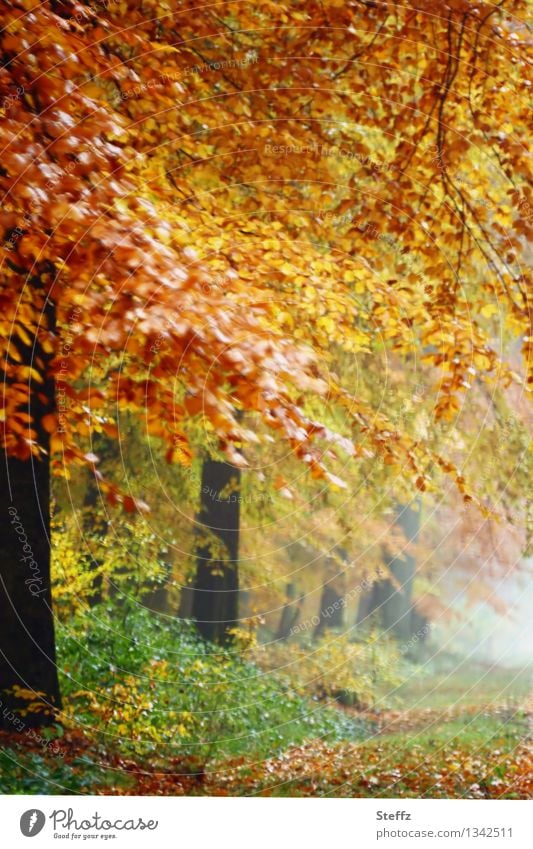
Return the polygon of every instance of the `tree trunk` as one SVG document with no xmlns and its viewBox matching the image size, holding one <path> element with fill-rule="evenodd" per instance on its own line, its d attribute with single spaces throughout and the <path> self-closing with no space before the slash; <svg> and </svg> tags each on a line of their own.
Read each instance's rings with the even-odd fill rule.
<svg viewBox="0 0 533 849">
<path fill-rule="evenodd" d="M 194 589 L 194 585 L 185 584 L 181 587 L 180 592 L 179 606 L 177 615 L 179 619 L 188 622 L 192 619 L 193 613 Z"/>
<path fill-rule="evenodd" d="M 281 614 L 279 623 L 275 637 L 276 640 L 287 640 L 291 635 L 298 621 L 300 615 L 302 602 L 302 597 L 296 598 L 294 585 L 290 582 L 286 587 L 286 593 L 287 601 L 284 606 Z"/>
<path fill-rule="evenodd" d="M 29 409 L 38 443 L 46 452 L 40 460 L 34 457 L 24 460 L 4 455 L 0 463 L 0 509 L 4 524 L 0 540 L 0 727 L 11 731 L 53 723 L 55 713 L 61 706 L 56 664 L 54 625 L 51 603 L 50 548 L 50 438 L 41 424 L 42 416 L 54 410 L 54 382 L 46 374 L 48 359 L 36 338 L 35 345 L 23 345 L 19 339 L 15 343 L 24 363 L 41 372 L 44 382 L 36 384 L 32 378 Z M 53 306 L 48 306 L 49 325 L 53 327 Z M 21 716 L 20 711 L 28 707 L 28 702 L 32 702 L 33 710 Z M 29 691 L 23 697 L 15 691 L 17 687 Z"/>
<path fill-rule="evenodd" d="M 361 593 L 357 610 L 356 625 L 359 627 L 367 627 L 370 623 L 370 618 L 378 607 L 379 605 L 378 599 L 379 587 L 382 582 L 378 581 L 365 591 Z"/>
<path fill-rule="evenodd" d="M 375 613 L 382 627 L 401 639 L 409 639 L 413 632 L 413 618 L 412 593 L 416 567 L 415 556 L 406 552 L 401 560 L 394 558 L 387 562 L 387 568 L 396 581 L 386 578 L 376 582 L 369 591 L 360 597 L 357 624 L 362 624 Z M 401 528 L 407 542 L 416 541 L 420 526 L 420 509 L 418 504 L 414 508 L 408 505 L 398 505 L 395 523 Z"/>
<path fill-rule="evenodd" d="M 213 545 L 204 538 L 199 544 L 197 551 L 197 565 L 192 608 L 192 613 L 199 631 L 204 638 L 217 643 L 226 644 L 231 642 L 231 629 L 237 625 L 239 588 L 238 563 L 240 511 L 240 470 L 230 464 L 206 458 L 203 464 L 202 473 L 200 522 L 214 538 L 213 543 L 222 546 L 222 552 L 213 552 Z"/>
<path fill-rule="evenodd" d="M 339 573 L 339 563 L 336 558 L 327 556 L 325 566 L 325 582 L 322 589 L 320 607 L 318 615 L 319 619 L 314 632 L 315 639 L 321 637 L 326 629 L 342 628 L 344 621 L 344 610 L 345 576 L 343 572 Z M 337 547 L 335 554 L 343 561 L 347 562 L 347 555 L 343 548 Z"/>
<path fill-rule="evenodd" d="M 394 578 L 397 585 L 391 581 L 384 581 L 383 592 L 381 603 L 381 612 L 383 624 L 386 630 L 390 630 L 400 639 L 405 640 L 410 638 L 413 632 L 412 623 L 412 594 L 414 579 L 416 571 L 416 559 L 412 554 L 404 553 L 402 559 L 393 559 L 388 563 L 388 567 Z M 420 526 L 420 509 L 414 509 L 410 506 L 399 505 L 396 523 L 402 530 L 407 541 L 411 542 L 417 539 Z"/>
<path fill-rule="evenodd" d="M 319 638 L 327 628 L 341 628 L 343 624 L 343 609 L 341 605 L 342 596 L 335 587 L 329 585 L 325 585 L 322 590 L 320 609 L 318 614 L 319 619 L 314 632 L 314 637 Z"/>
</svg>

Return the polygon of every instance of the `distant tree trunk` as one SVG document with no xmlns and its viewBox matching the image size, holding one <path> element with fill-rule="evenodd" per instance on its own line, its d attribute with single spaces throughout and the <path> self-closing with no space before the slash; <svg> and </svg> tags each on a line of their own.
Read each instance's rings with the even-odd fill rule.
<svg viewBox="0 0 533 849">
<path fill-rule="evenodd" d="M 387 562 L 388 570 L 396 580 L 386 578 L 376 582 L 369 591 L 361 596 L 357 620 L 359 625 L 375 613 L 381 625 L 400 639 L 409 639 L 413 632 L 414 621 L 413 616 L 412 593 L 416 567 L 416 558 L 410 553 L 404 553 L 402 559 L 394 558 Z M 395 524 L 401 528 L 407 541 L 417 541 L 420 525 L 420 512 L 419 505 L 398 505 Z"/>
<path fill-rule="evenodd" d="M 406 652 L 412 659 L 419 659 L 423 656 L 425 649 L 425 645 L 428 640 L 431 628 L 431 624 L 429 619 L 413 607 L 411 615 L 411 628 L 412 634 L 410 640 L 407 645 Z"/>
<path fill-rule="evenodd" d="M 4 523 L 0 539 L 0 696 L 1 702 L 0 727 L 12 731 L 26 727 L 38 727 L 54 721 L 54 713 L 61 705 L 56 663 L 54 625 L 51 603 L 50 548 L 50 437 L 41 424 L 42 416 L 54 410 L 54 381 L 45 375 L 49 358 L 36 338 L 32 345 L 24 345 L 18 338 L 14 343 L 25 364 L 41 372 L 43 383 L 37 383 L 32 379 L 29 409 L 38 443 L 46 452 L 41 459 L 33 458 L 23 460 L 3 455 L 0 464 L 0 514 Z M 32 700 L 39 705 L 38 709 L 23 716 L 19 714 L 29 703 L 12 692 L 17 685 L 36 694 Z M 54 308 L 49 304 L 47 310 L 50 327 L 54 326 Z"/>
<path fill-rule="evenodd" d="M 300 615 L 302 599 L 300 598 L 296 599 L 295 594 L 295 588 L 292 583 L 288 583 L 286 587 L 286 595 L 287 601 L 284 606 L 281 614 L 279 623 L 275 637 L 276 640 L 287 640 L 291 634 L 297 623 Z"/>
<path fill-rule="evenodd" d="M 217 544 L 221 543 L 224 549 L 222 557 L 214 555 L 210 544 L 202 539 L 197 550 L 197 564 L 192 609 L 192 613 L 199 631 L 204 638 L 217 643 L 225 644 L 231 641 L 230 630 L 236 626 L 238 618 L 239 575 L 238 570 L 240 507 L 240 470 L 230 464 L 206 458 L 202 470 L 200 522 L 215 538 Z"/>
<path fill-rule="evenodd" d="M 367 590 L 360 594 L 356 622 L 357 626 L 368 626 L 370 618 L 379 606 L 379 591 L 382 581 L 377 581 Z"/>
<path fill-rule="evenodd" d="M 383 581 L 383 599 L 381 603 L 382 622 L 386 630 L 390 630 L 400 639 L 409 639 L 412 634 L 412 594 L 416 568 L 416 560 L 413 554 L 404 553 L 402 559 L 392 559 L 387 565 L 397 584 L 390 581 Z M 420 527 L 420 510 L 407 505 L 399 505 L 397 514 L 396 523 L 402 530 L 407 541 L 411 542 L 416 541 Z"/>
<path fill-rule="evenodd" d="M 170 612 L 168 584 L 172 574 L 172 565 L 168 562 L 164 562 L 164 569 L 165 577 L 156 582 L 152 581 L 147 590 L 143 595 L 142 600 L 143 605 L 149 609 L 154 611 L 166 613 Z"/>
</svg>

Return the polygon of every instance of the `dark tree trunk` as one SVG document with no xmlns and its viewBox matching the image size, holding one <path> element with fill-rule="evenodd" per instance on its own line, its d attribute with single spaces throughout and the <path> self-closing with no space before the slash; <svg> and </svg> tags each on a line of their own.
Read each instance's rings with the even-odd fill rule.
<svg viewBox="0 0 533 849">
<path fill-rule="evenodd" d="M 239 579 L 238 565 L 240 509 L 240 470 L 230 464 L 206 458 L 203 464 L 202 473 L 200 523 L 214 536 L 216 544 L 222 544 L 224 553 L 216 557 L 208 540 L 202 539 L 197 550 L 197 565 L 193 599 L 192 612 L 197 628 L 204 638 L 217 643 L 225 644 L 231 641 L 230 630 L 236 626 L 238 618 Z"/>
<path fill-rule="evenodd" d="M 378 602 L 377 597 L 381 581 L 374 584 L 368 589 L 360 594 L 357 612 L 356 625 L 358 626 L 367 627 L 370 623 L 370 618 L 378 607 Z"/>
<path fill-rule="evenodd" d="M 43 373 L 43 383 L 32 382 L 29 409 L 39 445 L 47 452 L 41 459 L 33 458 L 26 460 L 3 456 L 0 463 L 0 512 L 4 526 L 0 538 L 0 726 L 11 731 L 28 727 L 38 727 L 53 722 L 55 713 L 61 706 L 56 663 L 54 625 L 51 602 L 50 557 L 50 437 L 41 424 L 42 416 L 54 410 L 54 383 L 46 376 L 47 356 L 36 339 L 35 345 L 24 346 L 18 339 L 15 344 L 24 362 Z M 23 688 L 33 694 L 34 710 L 21 717 L 20 711 L 28 706 L 28 699 L 17 696 L 13 688 Z M 49 322 L 53 328 L 53 308 L 48 306 Z"/>
<path fill-rule="evenodd" d="M 342 628 L 344 618 L 342 600 L 343 596 L 334 586 L 328 584 L 323 586 L 320 607 L 318 615 L 319 620 L 314 632 L 314 637 L 317 638 L 323 635 L 324 631 L 328 628 Z"/>
<path fill-rule="evenodd" d="M 411 554 L 405 552 L 402 559 L 392 559 L 388 564 L 389 569 L 395 581 L 384 581 L 381 609 L 382 620 L 385 629 L 392 631 L 399 639 L 409 639 L 412 634 L 412 595 L 414 579 L 416 571 L 416 558 Z M 406 539 L 410 542 L 416 541 L 420 526 L 420 510 L 404 505 L 399 505 L 396 523 L 402 530 Z"/>
<path fill-rule="evenodd" d="M 302 598 L 296 598 L 294 584 L 288 583 L 286 589 L 286 593 L 287 601 L 284 606 L 281 614 L 279 623 L 275 637 L 276 640 L 287 640 L 290 636 L 298 621 L 301 610 Z"/>
<path fill-rule="evenodd" d="M 314 637 L 319 638 L 327 628 L 334 629 L 342 628 L 344 621 L 344 608 L 345 576 L 343 572 L 339 572 L 339 559 L 346 564 L 348 558 L 345 550 L 337 546 L 335 550 L 336 557 L 328 556 L 325 563 L 327 581 L 323 584 L 320 607 L 318 614 L 319 620 L 315 628 Z"/>
<path fill-rule="evenodd" d="M 409 553 L 405 553 L 402 560 L 394 558 L 387 562 L 388 570 L 395 580 L 385 578 L 375 583 L 368 592 L 363 594 L 360 599 L 357 620 L 359 624 L 368 624 L 369 618 L 375 614 L 382 627 L 401 639 L 409 639 L 413 632 L 414 623 L 413 616 L 412 593 L 416 567 L 415 557 Z M 420 509 L 415 506 L 398 505 L 395 522 L 402 530 L 407 541 L 416 541 L 420 526 Z"/>
<path fill-rule="evenodd" d="M 194 590 L 194 586 L 187 584 L 181 587 L 178 614 L 178 618 L 184 621 L 189 622 L 192 618 L 193 612 Z"/>
</svg>

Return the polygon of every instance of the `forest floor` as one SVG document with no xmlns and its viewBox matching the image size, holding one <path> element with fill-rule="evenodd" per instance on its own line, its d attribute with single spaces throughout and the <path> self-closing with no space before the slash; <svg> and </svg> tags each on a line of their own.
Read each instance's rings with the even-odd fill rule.
<svg viewBox="0 0 533 849">
<path fill-rule="evenodd" d="M 407 683 L 400 688 L 401 698 L 409 707 L 358 712 L 359 716 L 374 724 L 374 734 L 367 740 L 353 744 L 340 743 L 333 745 L 315 741 L 290 749 L 278 757 L 256 764 L 237 762 L 225 765 L 206 782 L 204 792 L 231 795 L 358 797 L 497 798 L 518 799 L 533 798 L 533 699 L 530 694 L 531 673 L 523 670 L 478 669 L 476 674 L 459 668 L 450 673 Z"/>
<path fill-rule="evenodd" d="M 529 675 L 494 669 L 485 682 L 482 674 L 472 687 L 473 675 L 462 677 L 460 671 L 404 686 L 402 695 L 410 707 L 367 711 L 343 710 L 365 720 L 370 731 L 367 740 L 327 742 L 315 738 L 289 747 L 269 758 L 260 752 L 255 759 L 248 754 L 212 758 L 206 762 L 196 758 L 178 758 L 161 751 L 158 757 L 144 760 L 108 750 L 78 730 L 66 730 L 60 738 L 61 760 L 47 747 L 32 740 L 3 734 L 0 768 L 11 773 L 11 787 L 16 786 L 17 772 L 25 790 L 10 789 L 6 792 L 126 794 L 131 795 L 296 796 L 353 797 L 500 798 L 513 799 L 533 798 L 533 700 L 527 694 Z M 28 788 L 28 772 L 33 774 L 35 786 Z"/>
<path fill-rule="evenodd" d="M 293 748 L 276 758 L 253 765 L 241 761 L 226 765 L 207 782 L 204 791 L 212 794 L 302 796 L 472 798 L 533 798 L 533 750 L 527 738 L 527 713 L 491 705 L 482 710 L 466 708 L 450 717 L 446 711 L 402 712 L 400 722 L 397 711 L 381 715 L 386 727 L 369 740 L 358 744 L 327 744 L 317 741 Z"/>
</svg>

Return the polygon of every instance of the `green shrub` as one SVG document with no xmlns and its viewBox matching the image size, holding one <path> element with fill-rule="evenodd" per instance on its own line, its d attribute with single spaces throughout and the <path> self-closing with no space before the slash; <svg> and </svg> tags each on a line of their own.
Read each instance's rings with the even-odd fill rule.
<svg viewBox="0 0 533 849">
<path fill-rule="evenodd" d="M 320 701 L 317 697 L 308 698 L 293 690 L 286 679 L 243 658 L 240 652 L 214 647 L 199 638 L 192 627 L 168 616 L 156 616 L 141 607 L 124 608 L 108 604 L 95 607 L 58 628 L 58 654 L 66 712 L 70 724 L 81 728 L 89 735 L 95 735 L 108 747 L 116 747 L 137 757 L 194 756 L 204 761 L 242 753 L 270 754 L 309 738 L 320 738 L 330 741 L 358 739 L 367 735 L 365 725 Z"/>
</svg>

